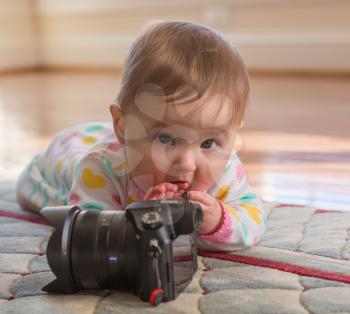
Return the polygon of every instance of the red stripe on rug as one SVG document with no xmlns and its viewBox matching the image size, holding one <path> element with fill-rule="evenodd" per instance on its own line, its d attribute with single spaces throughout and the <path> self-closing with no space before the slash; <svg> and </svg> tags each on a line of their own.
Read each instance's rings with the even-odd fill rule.
<svg viewBox="0 0 350 314">
<path fill-rule="evenodd" d="M 332 213 L 344 213 L 344 211 L 340 210 L 330 210 L 320 209 L 316 209 L 314 213 L 317 214 Z"/>
<path fill-rule="evenodd" d="M 289 203 L 283 203 L 279 204 L 273 207 L 275 208 L 279 208 L 290 207 L 294 207 L 292 208 L 297 207 L 295 208 L 300 207 L 305 207 L 306 205 L 288 204 Z"/>
<path fill-rule="evenodd" d="M 285 263 L 272 261 L 266 259 L 249 256 L 244 256 L 232 254 L 211 252 L 200 250 L 198 250 L 198 255 L 204 257 L 209 257 L 224 260 L 228 260 L 233 262 L 237 262 L 251 265 L 270 268 L 279 270 L 304 276 L 312 277 L 341 282 L 345 283 L 350 284 L 350 276 L 336 273 L 333 273 L 312 268 Z"/>
<path fill-rule="evenodd" d="M 50 223 L 43 219 L 38 216 L 28 215 L 20 213 L 9 211 L 4 210 L 0 210 L 0 217 L 6 217 L 11 218 L 18 219 L 30 222 L 35 223 L 52 226 Z"/>
</svg>

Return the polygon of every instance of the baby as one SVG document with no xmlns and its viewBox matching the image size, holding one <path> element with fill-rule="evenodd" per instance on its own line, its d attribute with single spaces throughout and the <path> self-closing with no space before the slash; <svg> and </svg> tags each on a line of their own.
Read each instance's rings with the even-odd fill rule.
<svg viewBox="0 0 350 314">
<path fill-rule="evenodd" d="M 21 174 L 17 184 L 17 200 L 22 207 L 37 212 L 45 206 L 75 204 L 84 209 L 124 210 L 130 202 L 180 197 L 187 190 L 190 202 L 199 203 L 203 210 L 203 222 L 200 226 L 198 242 L 198 248 L 212 250 L 231 251 L 253 246 L 259 241 L 265 231 L 265 216 L 260 199 L 252 192 L 243 166 L 234 149 L 234 144 L 239 130 L 242 126 L 249 90 L 248 74 L 245 65 L 238 53 L 221 34 L 206 26 L 183 21 L 164 21 L 147 25 L 133 43 L 124 67 L 120 90 L 117 99 L 109 108 L 114 123 L 91 123 L 75 126 L 59 132 L 53 139 L 47 150 L 37 154 Z"/>
</svg>

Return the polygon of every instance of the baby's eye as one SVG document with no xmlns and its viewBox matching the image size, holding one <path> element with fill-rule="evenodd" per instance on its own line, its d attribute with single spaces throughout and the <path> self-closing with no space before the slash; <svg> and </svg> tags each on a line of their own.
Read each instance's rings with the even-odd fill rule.
<svg viewBox="0 0 350 314">
<path fill-rule="evenodd" d="M 172 143 L 172 137 L 169 135 L 164 133 L 160 133 L 155 136 L 158 141 L 162 144 L 167 144 Z M 208 139 L 202 143 L 202 147 L 206 149 L 210 149 L 214 147 L 212 145 L 214 142 L 216 146 L 217 145 L 216 141 L 213 139 Z"/>
<path fill-rule="evenodd" d="M 216 146 L 216 142 L 212 139 L 207 139 L 209 140 L 204 141 L 202 144 L 204 148 L 208 149 L 212 148 L 212 145 L 210 144 L 215 143 Z"/>
<path fill-rule="evenodd" d="M 160 133 L 162 134 L 157 134 L 156 137 L 159 141 L 159 142 L 163 144 L 168 144 L 169 142 L 169 138 L 171 142 L 171 136 L 167 135 L 169 134 Z"/>
</svg>

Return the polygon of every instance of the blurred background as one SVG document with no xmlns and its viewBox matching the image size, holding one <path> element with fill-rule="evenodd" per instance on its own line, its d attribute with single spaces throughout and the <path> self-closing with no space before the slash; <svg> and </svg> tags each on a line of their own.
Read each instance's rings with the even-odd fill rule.
<svg viewBox="0 0 350 314">
<path fill-rule="evenodd" d="M 239 154 L 245 165 L 252 185 L 263 200 L 293 204 L 307 204 L 326 209 L 350 209 L 350 1 L 344 0 L 202 0 L 153 1 L 139 0 L 0 0 L 0 181 L 15 180 L 26 163 L 40 150 L 45 149 L 54 133 L 75 124 L 93 121 L 110 121 L 108 106 L 117 95 L 124 61 L 131 43 L 145 24 L 153 20 L 186 20 L 208 25 L 220 31 L 236 45 L 248 66 L 251 78 L 251 95 L 244 128 L 238 144 Z"/>
</svg>

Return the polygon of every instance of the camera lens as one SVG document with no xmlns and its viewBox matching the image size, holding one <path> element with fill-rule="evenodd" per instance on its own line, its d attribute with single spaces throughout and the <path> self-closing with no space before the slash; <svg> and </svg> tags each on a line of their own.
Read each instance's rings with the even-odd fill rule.
<svg viewBox="0 0 350 314">
<path fill-rule="evenodd" d="M 136 281 L 128 277 L 128 275 L 134 276 L 137 272 L 137 265 L 138 259 L 137 250 L 128 250 L 128 247 L 137 246 L 132 225 L 126 221 L 124 212 L 102 211 L 81 211 L 77 217 L 72 231 L 71 262 L 74 280 L 80 288 L 91 289 L 114 289 L 125 288 L 127 282 L 131 283 Z"/>
</svg>

